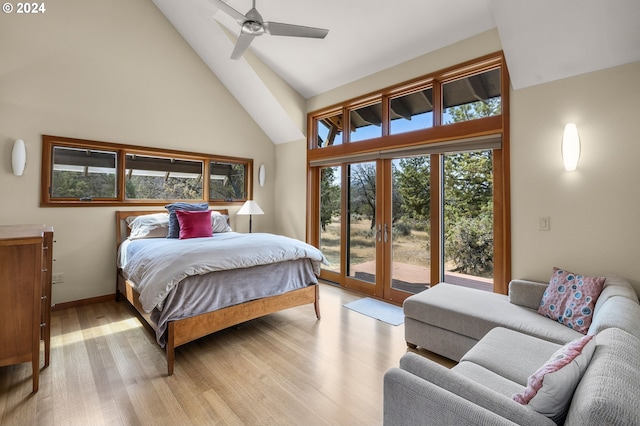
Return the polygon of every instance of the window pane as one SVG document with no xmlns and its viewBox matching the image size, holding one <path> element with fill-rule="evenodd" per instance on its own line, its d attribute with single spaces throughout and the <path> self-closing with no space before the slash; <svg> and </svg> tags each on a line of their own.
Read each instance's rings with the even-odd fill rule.
<svg viewBox="0 0 640 426">
<path fill-rule="evenodd" d="M 329 265 L 322 265 L 322 268 L 331 271 L 340 272 L 340 257 L 341 224 L 342 220 L 341 215 L 341 166 L 321 168 L 320 212 L 320 249 L 328 260 Z"/>
<path fill-rule="evenodd" d="M 351 130 L 350 141 L 354 142 L 374 138 L 382 136 L 382 129 L 381 125 L 382 121 L 382 113 L 381 102 L 349 111 Z"/>
<path fill-rule="evenodd" d="M 442 85 L 443 109 L 442 124 L 448 124 L 497 115 L 501 115 L 501 100 L 500 69 L 495 69 L 449 82 Z"/>
<path fill-rule="evenodd" d="M 116 169 L 117 153 L 112 151 L 105 151 L 53 146 L 53 166 L 51 192 L 51 198 L 70 198 L 79 199 L 116 198 Z"/>
<path fill-rule="evenodd" d="M 456 153 L 444 155 L 444 185 L 443 216 L 445 281 L 449 283 L 470 286 L 491 291 L 493 287 L 493 195 L 492 150 Z"/>
<path fill-rule="evenodd" d="M 376 226 L 381 227 L 382 225 L 376 222 L 376 177 L 377 171 L 375 162 L 348 164 L 349 183 L 348 190 L 348 214 L 347 239 L 348 253 L 347 276 L 372 284 L 376 284 Z"/>
<path fill-rule="evenodd" d="M 392 160 L 392 227 L 391 231 L 392 255 L 392 277 L 391 288 L 414 294 L 430 287 L 431 262 L 430 232 L 431 215 L 430 207 L 431 199 L 430 177 L 431 173 L 430 156 L 418 156 L 396 159 Z"/>
<path fill-rule="evenodd" d="M 239 201 L 246 200 L 247 196 L 247 183 L 248 163 L 218 162 L 211 162 L 210 164 L 210 172 L 209 176 L 210 182 L 210 200 Z"/>
<path fill-rule="evenodd" d="M 162 157 L 156 157 L 133 154 L 126 154 L 126 178 L 125 182 L 126 192 L 126 199 L 152 199 L 156 200 L 175 199 L 196 199 L 201 200 L 203 196 L 203 189 L 202 178 L 203 162 Z"/>
<path fill-rule="evenodd" d="M 335 115 L 317 120 L 318 132 L 318 136 L 317 147 L 323 147 L 342 144 L 343 116 L 341 113 Z"/>
<path fill-rule="evenodd" d="M 390 127 L 390 134 L 397 134 L 415 130 L 429 128 L 433 126 L 433 98 L 432 89 L 428 88 L 423 90 L 394 98 L 390 99 L 390 116 L 391 120 Z"/>
</svg>

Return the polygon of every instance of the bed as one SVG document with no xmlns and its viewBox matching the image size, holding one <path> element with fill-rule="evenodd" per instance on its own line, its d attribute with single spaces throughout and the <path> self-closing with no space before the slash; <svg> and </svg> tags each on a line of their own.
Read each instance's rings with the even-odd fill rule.
<svg viewBox="0 0 640 426">
<path fill-rule="evenodd" d="M 221 330 L 269 314 L 293 307 L 314 303 L 316 318 L 320 319 L 318 276 L 320 265 L 325 260 L 319 250 L 300 241 L 270 234 L 240 234 L 232 231 L 214 234 L 211 238 L 174 239 L 148 235 L 141 237 L 132 234 L 128 223 L 163 214 L 167 211 L 116 211 L 116 238 L 118 251 L 116 300 L 126 299 L 155 333 L 157 343 L 166 349 L 168 375 L 173 375 L 176 347 Z M 228 220 L 228 210 L 213 210 L 212 214 Z M 174 257 L 179 264 L 165 272 L 165 265 L 173 262 Z M 213 250 L 211 254 L 205 254 L 205 250 Z M 154 258 L 164 253 L 165 258 Z M 274 245 L 282 243 L 287 244 L 282 247 Z M 245 252 L 251 252 L 251 258 Z"/>
</svg>

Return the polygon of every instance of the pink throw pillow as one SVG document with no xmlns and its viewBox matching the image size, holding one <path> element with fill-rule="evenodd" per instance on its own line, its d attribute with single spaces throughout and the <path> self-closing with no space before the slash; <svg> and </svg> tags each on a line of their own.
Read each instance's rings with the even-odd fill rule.
<svg viewBox="0 0 640 426">
<path fill-rule="evenodd" d="M 579 332 L 586 334 L 591 323 L 596 302 L 604 287 L 605 277 L 587 277 L 559 269 L 554 267 L 552 276 L 548 286 L 543 295 L 538 311 L 542 315 L 559 322 Z"/>
<path fill-rule="evenodd" d="M 185 211 L 177 210 L 176 213 L 179 225 L 179 239 L 186 239 L 204 237 L 212 237 L 211 211 Z"/>
<path fill-rule="evenodd" d="M 563 419 L 569 406 L 573 394 L 590 362 L 596 347 L 596 343 L 593 335 L 587 335 L 583 337 L 568 343 L 553 354 L 546 363 L 528 378 L 527 387 L 520 393 L 513 395 L 512 399 L 520 404 L 525 405 L 557 422 Z"/>
</svg>

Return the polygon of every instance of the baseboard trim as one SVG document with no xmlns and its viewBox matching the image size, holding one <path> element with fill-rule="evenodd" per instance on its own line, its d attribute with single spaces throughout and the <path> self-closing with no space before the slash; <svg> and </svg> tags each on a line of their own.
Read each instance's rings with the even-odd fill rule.
<svg viewBox="0 0 640 426">
<path fill-rule="evenodd" d="M 86 305 L 98 303 L 109 301 L 115 301 L 115 294 L 106 295 L 73 301 L 58 303 L 52 306 L 52 311 L 58 311 L 66 309 L 73 308 Z"/>
</svg>

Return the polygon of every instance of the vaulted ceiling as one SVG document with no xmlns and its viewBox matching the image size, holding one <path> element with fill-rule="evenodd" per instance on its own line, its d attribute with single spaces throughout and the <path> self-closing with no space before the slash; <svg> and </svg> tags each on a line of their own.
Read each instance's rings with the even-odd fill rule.
<svg viewBox="0 0 640 426">
<path fill-rule="evenodd" d="M 396 2 L 377 0 L 325 0 L 321 1 L 283 0 L 257 0 L 256 8 L 265 20 L 330 29 L 326 39 L 313 39 L 264 35 L 256 38 L 249 47 L 250 55 L 254 55 L 304 98 L 309 98 L 478 34 L 497 28 L 514 90 L 640 60 L 640 0 L 403 0 Z M 229 58 L 240 30 L 239 24 L 208 0 L 152 0 L 215 74 L 231 92 L 275 144 L 304 139 L 302 131 L 258 75 L 245 56 L 236 61 Z M 228 5 L 244 14 L 252 7 L 251 0 L 226 0 Z"/>
</svg>

